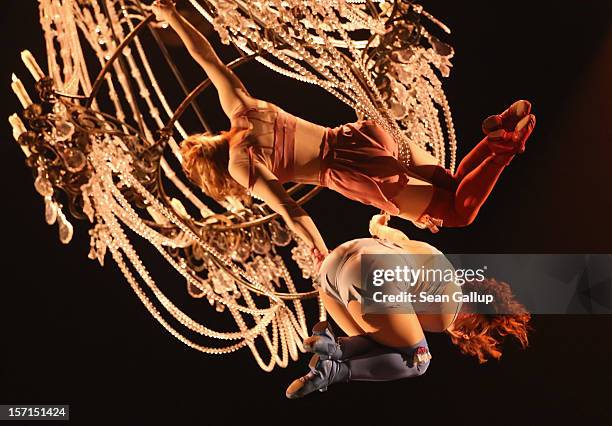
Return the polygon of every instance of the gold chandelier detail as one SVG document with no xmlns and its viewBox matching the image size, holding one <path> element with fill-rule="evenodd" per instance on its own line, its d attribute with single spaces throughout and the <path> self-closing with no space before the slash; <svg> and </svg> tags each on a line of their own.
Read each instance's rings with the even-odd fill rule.
<svg viewBox="0 0 612 426">
<path fill-rule="evenodd" d="M 91 248 L 89 257 L 103 264 L 109 254 L 147 310 L 168 332 L 189 347 L 210 354 L 226 354 L 248 346 L 262 370 L 269 371 L 297 359 L 309 332 L 303 301 L 319 299 L 315 289 L 298 290 L 313 277 L 313 262 L 309 250 L 266 205 L 254 200 L 247 204 L 231 198 L 218 202 L 198 193 L 179 172 L 181 157 L 176 138 L 188 137 L 189 113 L 201 129 L 212 130 L 196 100 L 211 84 L 206 79 L 190 91 L 167 51 L 151 12 L 138 0 L 39 0 L 40 20 L 45 36 L 48 70 L 46 74 L 27 50 L 21 57 L 34 78 L 37 98 L 35 103 L 20 80 L 14 75 L 12 86 L 24 109 L 20 117 L 17 113 L 9 118 L 14 134 L 33 172 L 35 189 L 44 198 L 46 223 L 57 224 L 61 243 L 69 243 L 74 231 L 66 213 L 90 223 Z M 438 75 L 448 76 L 453 50 L 429 33 L 423 20 L 446 30 L 445 26 L 412 2 L 283 0 L 251 1 L 229 0 L 190 0 L 193 7 L 212 24 L 224 43 L 234 44 L 241 56 L 228 65 L 234 68 L 255 60 L 284 75 L 320 86 L 354 109 L 359 117 L 374 119 L 399 141 L 402 160 L 409 162 L 408 140 L 418 144 L 454 169 L 456 144 L 451 114 Z M 220 331 L 196 321 L 169 299 L 152 276 L 132 242 L 140 238 L 149 243 L 186 284 L 186 290 L 194 299 L 201 299 L 234 320 L 236 331 Z M 319 189 L 296 184 L 287 189 L 301 205 L 315 196 Z M 183 101 L 173 107 L 168 97 L 170 80 L 184 95 Z M 152 51 L 167 65 L 167 74 L 160 78 L 160 66 L 153 66 Z M 319 300 L 319 319 L 326 317 Z"/>
</svg>

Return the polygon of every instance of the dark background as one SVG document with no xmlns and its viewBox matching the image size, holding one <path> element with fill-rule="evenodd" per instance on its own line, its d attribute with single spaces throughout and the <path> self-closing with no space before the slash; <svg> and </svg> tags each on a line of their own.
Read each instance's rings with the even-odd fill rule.
<svg viewBox="0 0 612 426">
<path fill-rule="evenodd" d="M 19 107 L 10 90 L 10 73 L 16 70 L 30 88 L 31 83 L 17 53 L 28 47 L 44 64 L 44 50 L 35 1 L 3 0 L 0 14 L 3 98 L 0 102 L 3 205 L 3 272 L 0 284 L 0 403 L 70 404 L 74 424 L 248 424 L 309 422 L 328 425 L 389 420 L 398 423 L 520 424 L 551 423 L 610 424 L 612 318 L 587 316 L 536 316 L 530 346 L 524 353 L 509 341 L 502 360 L 482 366 L 459 354 L 444 335 L 429 335 L 434 360 L 426 375 L 414 380 L 378 384 L 362 383 L 335 386 L 326 393 L 291 402 L 284 398 L 285 386 L 305 371 L 306 358 L 269 374 L 259 370 L 248 351 L 222 357 L 205 356 L 186 347 L 166 333 L 145 310 L 114 265 L 102 269 L 86 257 L 89 243 L 85 226 L 76 226 L 74 242 L 64 247 L 57 240 L 56 228 L 44 224 L 42 199 L 34 192 L 30 171 L 24 166 L 22 153 L 12 139 L 6 117 Z M 463 155 L 480 139 L 480 121 L 520 98 L 531 99 L 539 122 L 525 154 L 510 166 L 474 224 L 467 229 L 445 230 L 436 236 L 418 231 L 408 224 L 393 222 L 414 237 L 430 242 L 445 252 L 521 253 L 612 252 L 610 172 L 612 100 L 612 4 L 608 1 L 527 2 L 429 1 L 423 5 L 454 30 L 447 39 L 456 49 L 455 68 L 446 86 Z M 354 119 L 348 110 L 329 96 L 312 87 L 300 85 L 255 66 L 240 72 L 252 92 L 304 117 L 331 126 Z M 330 246 L 367 234 L 367 221 L 374 211 L 327 191 L 307 206 Z M 157 280 L 185 304 L 180 305 L 197 319 L 215 318 L 213 313 L 184 297 L 184 283 L 164 282 L 162 277 Z M 195 83 L 202 76 L 195 63 L 184 61 L 183 70 Z"/>
</svg>

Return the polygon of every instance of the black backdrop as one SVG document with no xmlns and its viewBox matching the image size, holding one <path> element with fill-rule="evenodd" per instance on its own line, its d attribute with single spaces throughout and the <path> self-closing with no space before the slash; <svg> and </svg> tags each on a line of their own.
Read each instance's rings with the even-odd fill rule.
<svg viewBox="0 0 612 426">
<path fill-rule="evenodd" d="M 82 424 L 256 424 L 312 421 L 316 424 L 372 421 L 525 424 L 543 423 L 610 423 L 611 342 L 612 318 L 581 316 L 536 316 L 531 346 L 523 353 L 509 343 L 501 361 L 482 366 L 458 353 L 443 335 L 429 336 L 435 359 L 426 375 L 416 380 L 382 384 L 355 383 L 298 401 L 284 400 L 284 387 L 305 370 L 306 359 L 268 374 L 260 371 L 247 351 L 219 358 L 199 354 L 172 338 L 150 317 L 114 266 L 103 269 L 87 259 L 88 237 L 84 227 L 77 225 L 74 242 L 64 247 L 57 240 L 56 229 L 44 225 L 42 200 L 35 192 L 22 156 L 3 117 L 0 134 L 3 228 L 3 273 L 0 282 L 0 403 L 71 403 L 73 423 Z M 532 100 L 539 124 L 525 154 L 512 164 L 471 228 L 444 231 L 434 236 L 395 222 L 413 237 L 425 240 L 448 252 L 611 252 L 610 183 L 612 96 L 612 9 L 610 1 L 528 2 L 426 1 L 425 6 L 454 30 L 448 40 L 457 48 L 454 71 L 446 86 L 454 112 L 462 155 L 480 138 L 480 120 L 521 97 Z M 0 80 L 4 86 L 0 117 L 8 116 L 19 105 L 10 92 L 10 72 L 28 75 L 17 54 L 26 47 L 43 59 L 43 47 L 35 1 L 4 0 L 1 21 L 2 62 Z M 254 94 L 278 103 L 289 111 L 330 126 L 354 119 L 348 110 L 327 95 L 254 66 L 241 74 Z M 374 210 L 326 192 L 307 206 L 331 246 L 367 233 L 367 221 Z M 183 282 L 163 282 L 164 289 L 183 301 L 185 310 L 200 320 L 211 316 L 200 311 L 200 303 L 185 299 Z M 183 69 L 193 82 L 202 76 L 195 64 L 185 61 Z"/>
</svg>

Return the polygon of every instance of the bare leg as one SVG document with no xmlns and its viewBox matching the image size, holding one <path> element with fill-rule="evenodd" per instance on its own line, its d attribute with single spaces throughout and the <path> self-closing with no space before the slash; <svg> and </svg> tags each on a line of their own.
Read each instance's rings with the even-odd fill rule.
<svg viewBox="0 0 612 426">
<path fill-rule="evenodd" d="M 319 290 L 320 296 L 327 311 L 336 324 L 349 336 L 363 335 L 365 332 L 353 318 L 345 306 L 332 297 L 326 294 L 323 290 Z"/>
</svg>

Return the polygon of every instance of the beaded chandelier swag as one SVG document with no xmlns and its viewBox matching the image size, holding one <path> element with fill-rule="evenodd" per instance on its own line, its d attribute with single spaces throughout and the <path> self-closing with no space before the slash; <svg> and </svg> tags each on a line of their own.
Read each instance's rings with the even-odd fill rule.
<svg viewBox="0 0 612 426">
<path fill-rule="evenodd" d="M 34 78 L 38 97 L 35 104 L 21 81 L 13 74 L 12 88 L 25 110 L 9 118 L 15 136 L 34 174 L 34 186 L 44 200 L 46 223 L 58 225 L 60 242 L 69 243 L 74 231 L 67 215 L 90 222 L 91 249 L 88 256 L 103 265 L 108 253 L 148 311 L 167 331 L 189 347 L 210 354 L 226 354 L 248 346 L 261 368 L 267 371 L 297 359 L 309 330 L 302 303 L 308 299 L 318 300 L 317 291 L 298 291 L 290 270 L 301 270 L 300 282 L 312 278 L 313 261 L 309 250 L 265 204 L 229 198 L 214 205 L 210 198 L 195 194 L 179 167 L 181 156 L 177 141 L 186 137 L 184 113 L 192 111 L 203 129 L 211 131 L 205 112 L 195 101 L 211 84 L 207 79 L 190 91 L 163 43 L 163 24 L 156 24 L 149 8 L 138 0 L 39 0 L 40 18 L 46 44 L 48 73 L 43 71 L 29 51 L 22 52 L 23 61 Z M 409 165 L 411 142 L 426 149 L 451 170 L 456 166 L 456 142 L 451 113 L 438 76 L 448 77 L 453 50 L 430 33 L 428 27 L 449 29 L 417 5 L 409 1 L 309 0 L 190 0 L 191 6 L 214 26 L 223 43 L 234 45 L 241 56 L 228 65 L 234 69 L 254 59 L 277 73 L 321 87 L 355 110 L 359 118 L 374 120 L 399 142 L 401 160 Z M 183 279 L 191 297 L 205 301 L 234 320 L 236 331 L 218 331 L 189 317 L 164 294 L 146 267 L 132 241 L 139 238 L 144 238 Z M 316 195 L 318 189 L 295 184 L 287 190 L 302 204 Z M 160 78 L 160 66 L 152 63 L 151 51 L 159 52 L 171 73 Z M 168 97 L 170 80 L 184 92 L 182 103 Z M 319 302 L 321 320 L 326 313 Z"/>
</svg>

